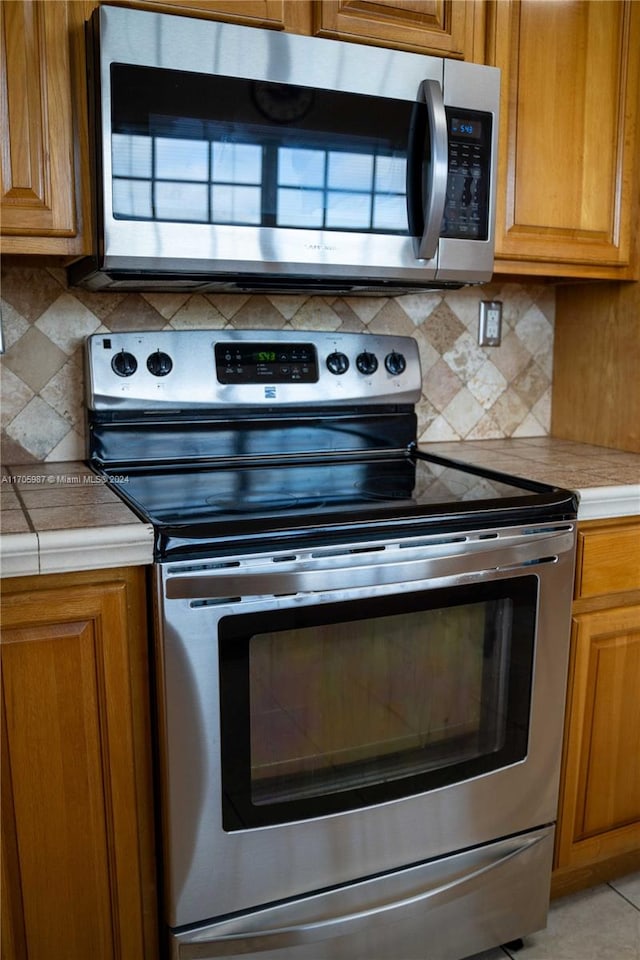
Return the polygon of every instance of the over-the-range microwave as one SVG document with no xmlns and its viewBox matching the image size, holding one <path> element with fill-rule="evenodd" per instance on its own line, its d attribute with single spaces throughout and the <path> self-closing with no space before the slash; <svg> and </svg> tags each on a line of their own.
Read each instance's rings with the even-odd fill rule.
<svg viewBox="0 0 640 960">
<path fill-rule="evenodd" d="M 70 281 L 97 290 L 119 290 L 385 292 L 458 286 L 489 280 L 493 269 L 499 90 L 499 72 L 496 68 L 387 49 L 192 18 L 102 5 L 88 24 L 89 86 L 93 118 L 97 232 L 95 254 L 70 266 Z"/>
</svg>

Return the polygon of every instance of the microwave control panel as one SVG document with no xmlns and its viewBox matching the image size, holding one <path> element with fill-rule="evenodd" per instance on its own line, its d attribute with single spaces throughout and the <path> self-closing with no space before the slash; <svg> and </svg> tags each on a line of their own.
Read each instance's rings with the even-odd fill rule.
<svg viewBox="0 0 640 960">
<path fill-rule="evenodd" d="M 441 236 L 446 238 L 484 240 L 488 238 L 492 114 L 446 107 L 448 135 L 448 168 L 447 191 Z"/>
</svg>

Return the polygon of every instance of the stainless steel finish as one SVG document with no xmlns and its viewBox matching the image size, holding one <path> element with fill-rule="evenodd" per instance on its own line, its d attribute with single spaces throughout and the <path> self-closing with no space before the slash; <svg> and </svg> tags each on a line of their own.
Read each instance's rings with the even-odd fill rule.
<svg viewBox="0 0 640 960">
<path fill-rule="evenodd" d="M 202 280 L 185 280 L 185 288 L 235 289 L 246 275 L 268 277 L 290 289 L 293 278 L 300 278 L 300 290 L 309 276 L 328 281 L 339 291 L 356 282 L 359 290 L 378 289 L 387 281 L 399 282 L 407 289 L 444 283 L 478 283 L 490 279 L 493 263 L 499 84 L 499 72 L 496 68 L 385 49 L 142 11 L 104 6 L 100 8 L 101 155 L 103 212 L 101 270 L 143 272 L 149 277 L 161 273 L 200 274 Z M 433 243 L 442 219 L 439 185 L 429 215 L 432 221 L 417 260 L 412 237 L 318 230 L 120 220 L 112 216 L 112 182 L 110 68 L 112 61 L 207 73 L 214 71 L 226 75 L 397 98 L 413 102 L 424 81 L 431 90 L 440 87 L 444 104 L 485 110 L 493 114 L 490 235 L 486 241 L 451 239 Z M 159 278 L 155 281 L 121 279 L 122 289 L 169 289 L 182 281 Z M 442 133 L 438 126 L 436 178 L 442 180 Z M 96 290 L 105 282 L 104 274 L 92 282 Z"/>
<path fill-rule="evenodd" d="M 357 554 L 336 555 L 328 551 L 326 556 L 299 557 L 290 561 L 278 556 L 271 566 L 263 560 L 253 563 L 249 558 L 231 572 L 221 569 L 209 574 L 202 571 L 195 575 L 175 576 L 166 582 L 165 595 L 168 599 L 192 599 L 236 596 L 242 598 L 270 594 L 276 595 L 316 591 L 327 591 L 455 578 L 457 584 L 465 574 L 473 573 L 475 579 L 492 576 L 504 568 L 509 569 L 536 562 L 558 562 L 556 553 L 573 549 L 574 529 L 569 524 L 563 532 L 531 534 L 510 531 L 506 536 L 498 534 L 494 540 L 474 539 L 470 536 L 450 545 L 430 547 L 428 543 L 411 548 L 410 544 L 386 547 L 382 556 L 378 544 L 367 557 L 366 550 L 360 547 Z"/>
<path fill-rule="evenodd" d="M 398 960 L 453 960 L 542 928 L 546 919 L 560 763 L 576 530 L 574 500 L 567 492 L 544 489 L 489 488 L 471 470 L 472 488 L 442 460 L 442 475 L 416 450 L 415 501 L 401 478 L 415 439 L 414 405 L 422 388 L 418 346 L 412 338 L 368 334 L 230 329 L 97 334 L 88 340 L 87 377 L 92 462 L 131 485 L 130 500 L 155 523 L 158 562 L 154 568 L 154 638 L 165 921 L 172 960 Z M 315 478 L 308 499 L 302 482 L 331 472 L 331 463 L 346 467 L 360 506 L 342 505 L 350 487 L 339 486 L 339 510 L 322 517 L 333 495 Z M 301 496 L 268 498 L 284 474 Z M 299 539 L 294 532 L 304 502 L 310 511 Z M 387 498 L 381 511 L 367 502 L 377 495 Z M 388 477 L 396 475 L 400 487 L 388 492 Z"/>
<path fill-rule="evenodd" d="M 506 940 L 530 933 L 544 925 L 548 898 L 548 883 L 553 847 L 553 827 L 549 827 L 425 864 L 370 879 L 235 918 L 214 923 L 172 937 L 172 960 L 202 960 L 220 957 L 265 960 L 281 960 L 284 949 L 291 960 L 318 960 L 323 957 L 376 960 L 424 960 L 427 943 L 429 960 L 453 960 L 496 944 L 490 905 L 497 893 L 509 906 L 509 916 L 503 935 Z M 465 905 L 464 923 L 460 923 L 459 906 L 462 897 Z"/>
<path fill-rule="evenodd" d="M 431 163 L 425 164 L 430 173 L 429 180 L 424 189 L 424 216 L 425 230 L 417 246 L 417 257 L 430 261 L 436 255 L 446 198 L 448 161 L 448 142 L 447 125 L 441 86 L 438 82 L 431 80 L 424 80 L 420 86 L 418 99 L 426 104 L 428 109 L 431 153 Z"/>
<path fill-rule="evenodd" d="M 356 402 L 369 405 L 379 403 L 415 403 L 421 394 L 421 373 L 417 344 L 413 338 L 381 335 L 260 330 L 250 331 L 225 330 L 216 331 L 193 330 L 95 334 L 88 339 L 87 365 L 88 403 L 92 410 L 119 409 L 126 403 L 128 410 L 161 410 L 173 405 L 184 409 L 256 406 L 283 407 L 293 404 L 303 404 L 319 396 L 319 404 L 341 404 Z M 216 342 L 231 343 L 251 342 L 310 343 L 318 349 L 319 383 L 247 384 L 220 384 L 216 377 L 214 351 Z M 158 350 L 167 353 L 173 360 L 172 372 L 162 377 L 155 376 L 147 369 L 147 358 Z M 131 377 L 119 377 L 112 368 L 112 358 L 123 350 L 129 352 L 137 359 L 137 369 Z M 346 353 L 350 360 L 349 370 L 342 376 L 330 374 L 325 359 L 335 350 Z M 379 364 L 375 373 L 364 375 L 357 370 L 356 358 L 364 350 L 376 354 Z M 397 376 L 390 375 L 384 366 L 384 357 L 392 351 L 402 353 L 407 363 L 405 370 Z"/>
<path fill-rule="evenodd" d="M 162 611 L 158 644 L 162 727 L 168 924 L 178 926 L 283 899 L 451 854 L 453 830 L 457 850 L 483 845 L 555 821 L 568 649 L 568 624 L 572 589 L 575 524 L 563 523 L 428 536 L 371 543 L 372 555 L 349 554 L 350 546 L 232 557 L 206 563 L 167 563 L 156 568 L 157 609 Z M 525 575 L 536 576 L 539 586 L 536 651 L 528 754 L 525 760 L 486 775 L 418 795 L 321 818 L 249 830 L 222 831 L 219 763 L 217 623 L 236 613 L 261 613 L 267 619 L 271 611 L 475 583 L 493 582 Z M 230 564 L 249 576 L 252 590 L 266 591 L 248 596 Z M 276 564 L 288 570 L 281 581 L 274 572 Z M 399 572 L 424 579 L 396 580 Z M 361 551 L 368 544 L 359 542 L 352 546 Z M 215 586 L 218 575 L 225 588 Z"/>
<path fill-rule="evenodd" d="M 493 112 L 492 144 L 491 148 L 492 166 L 490 181 L 489 214 L 489 233 L 486 241 L 479 241 L 441 238 L 439 245 L 439 256 L 438 279 L 442 281 L 452 281 L 457 276 L 482 272 L 493 271 L 495 239 L 495 221 L 497 182 L 497 166 L 499 123 L 499 106 Z M 500 85 L 500 72 L 479 74 L 469 83 L 456 67 L 456 61 L 445 60 L 444 105 L 459 105 L 463 103 L 469 109 L 487 110 L 491 100 L 499 105 Z"/>
</svg>

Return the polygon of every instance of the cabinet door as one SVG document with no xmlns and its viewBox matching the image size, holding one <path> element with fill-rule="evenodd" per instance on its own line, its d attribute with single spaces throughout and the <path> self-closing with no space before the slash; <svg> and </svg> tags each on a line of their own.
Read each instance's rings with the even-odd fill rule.
<svg viewBox="0 0 640 960">
<path fill-rule="evenodd" d="M 151 809 L 149 759 L 141 759 L 141 745 L 149 739 L 146 681 L 146 650 L 141 572 L 122 570 L 100 577 L 83 574 L 75 577 L 22 578 L 5 582 L 2 610 L 2 802 L 3 875 L 2 954 L 21 960 L 114 960 L 152 960 L 157 954 L 154 923 L 153 834 Z"/>
<path fill-rule="evenodd" d="M 633 2 L 591 2 L 587 0 L 567 0 L 561 3 L 541 3 L 536 0 L 506 0 L 492 5 L 488 33 L 489 61 L 502 69 L 501 119 L 496 234 L 496 257 L 564 264 L 561 268 L 529 270 L 567 275 L 613 275 L 603 267 L 629 264 L 634 180 L 638 175 L 635 144 L 638 103 L 638 69 L 640 61 L 640 4 Z M 503 270 L 505 265 L 498 262 L 495 270 Z"/>
<path fill-rule="evenodd" d="M 315 34 L 461 59 L 482 61 L 484 38 L 484 4 L 473 0 L 373 0 L 323 0 L 314 7 L 316 14 Z"/>
<path fill-rule="evenodd" d="M 158 12 L 207 18 L 240 23 L 255 26 L 282 29 L 293 29 L 297 19 L 308 20 L 311 0 L 116 0 L 117 4 Z"/>
<path fill-rule="evenodd" d="M 62 253 L 74 252 L 79 225 L 75 194 L 69 6 L 66 2 L 44 2 L 40 0 L 7 0 L 0 4 L 2 55 L 1 105 L 3 134 L 0 159 L 2 232 L 8 239 L 2 248 L 6 252 Z M 40 242 L 35 238 L 49 238 Z"/>
<path fill-rule="evenodd" d="M 640 848 L 640 656 L 640 604 L 575 615 L 573 619 L 571 677 L 568 705 L 568 721 L 557 849 L 557 867 L 587 865 Z"/>
</svg>

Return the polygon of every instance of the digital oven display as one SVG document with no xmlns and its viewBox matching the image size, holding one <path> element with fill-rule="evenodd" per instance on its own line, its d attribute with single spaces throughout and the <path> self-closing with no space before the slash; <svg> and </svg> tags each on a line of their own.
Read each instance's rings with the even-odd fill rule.
<svg viewBox="0 0 640 960">
<path fill-rule="evenodd" d="M 220 342 L 215 345 L 215 362 L 218 381 L 225 384 L 296 383 L 313 383 L 318 381 L 318 368 L 316 347 L 311 343 L 256 343 Z"/>
</svg>

